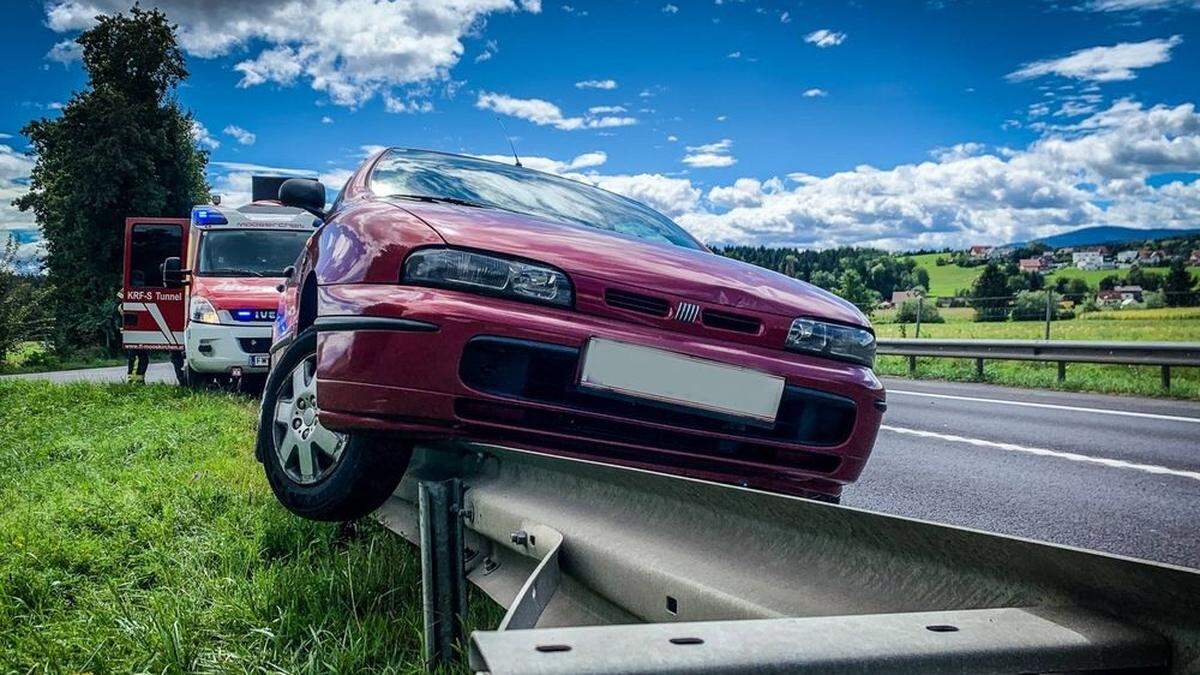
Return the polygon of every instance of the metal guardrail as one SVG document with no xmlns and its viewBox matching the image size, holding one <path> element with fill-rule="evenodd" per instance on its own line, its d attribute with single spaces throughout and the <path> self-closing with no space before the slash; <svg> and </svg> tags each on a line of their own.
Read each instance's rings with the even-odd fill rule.
<svg viewBox="0 0 1200 675">
<path fill-rule="evenodd" d="M 982 379 L 985 360 L 1020 360 L 1058 363 L 1058 381 L 1065 380 L 1067 363 L 1123 364 L 1161 367 L 1163 389 L 1170 389 L 1170 368 L 1175 367 L 1200 367 L 1200 342 L 1147 342 L 1044 340 L 916 339 L 880 338 L 878 342 L 877 354 L 907 356 L 909 375 L 916 374 L 916 358 L 923 357 L 959 358 L 975 359 L 976 376 Z"/>
<path fill-rule="evenodd" d="M 1087 672 L 1189 673 L 1200 671 L 1200 572 L 1191 570 L 690 479 L 495 446 L 417 446 L 409 473 L 375 518 L 414 543 L 445 545 L 461 534 L 466 547 L 463 568 L 448 573 L 444 565 L 427 565 L 425 575 L 451 575 L 425 585 L 447 589 L 468 580 L 510 611 L 498 631 L 475 631 L 469 641 L 470 668 L 475 672 L 502 673 L 868 672 L 975 673 Z M 466 489 L 461 508 L 428 512 L 435 504 L 421 494 L 452 476 Z M 430 543 L 428 523 L 451 516 L 462 532 L 444 531 L 441 543 Z M 451 622 L 444 609 L 425 623 Z"/>
</svg>

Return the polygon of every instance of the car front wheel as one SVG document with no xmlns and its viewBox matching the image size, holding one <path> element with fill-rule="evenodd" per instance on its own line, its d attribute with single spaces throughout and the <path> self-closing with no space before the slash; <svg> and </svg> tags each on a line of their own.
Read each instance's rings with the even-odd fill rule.
<svg viewBox="0 0 1200 675">
<path fill-rule="evenodd" d="M 340 433 L 327 428 L 321 423 L 319 395 L 316 376 L 316 333 L 311 329 L 301 334 L 288 348 L 266 382 L 260 413 L 257 454 L 263 463 L 268 481 L 277 499 L 289 510 L 299 516 L 315 520 L 335 521 L 350 520 L 364 516 L 378 508 L 393 492 L 407 466 L 411 453 L 411 445 L 369 435 Z"/>
</svg>

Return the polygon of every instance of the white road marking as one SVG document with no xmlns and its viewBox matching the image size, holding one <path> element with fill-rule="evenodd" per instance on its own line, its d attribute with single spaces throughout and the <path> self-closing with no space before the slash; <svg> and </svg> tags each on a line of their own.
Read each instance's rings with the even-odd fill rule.
<svg viewBox="0 0 1200 675">
<path fill-rule="evenodd" d="M 978 446 L 1095 464 L 1118 468 L 1134 470 L 1152 474 L 1176 476 L 1200 481 L 1200 472 L 1175 469 L 1155 465 L 1135 463 L 1117 459 L 1098 457 L 1054 450 L 971 438 L 956 435 L 884 425 L 880 429 L 902 434 L 968 444 Z"/>
<path fill-rule="evenodd" d="M 1191 417 L 1130 411 L 1103 409 L 1055 404 L 964 396 L 940 394 L 903 390 L 887 389 L 888 395 L 896 394 L 943 399 L 1000 404 L 1007 405 L 1062 410 L 1070 411 L 1163 420 L 1200 424 L 1200 417 Z"/>
</svg>

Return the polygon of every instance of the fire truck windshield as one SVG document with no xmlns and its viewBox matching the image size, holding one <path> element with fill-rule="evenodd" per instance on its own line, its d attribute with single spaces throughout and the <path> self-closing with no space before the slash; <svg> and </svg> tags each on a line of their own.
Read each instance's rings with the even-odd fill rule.
<svg viewBox="0 0 1200 675">
<path fill-rule="evenodd" d="M 196 274 L 202 276 L 225 277 L 283 277 L 285 268 L 295 262 L 312 232 L 299 230 L 232 230 L 212 230 L 204 232 L 200 239 Z"/>
</svg>

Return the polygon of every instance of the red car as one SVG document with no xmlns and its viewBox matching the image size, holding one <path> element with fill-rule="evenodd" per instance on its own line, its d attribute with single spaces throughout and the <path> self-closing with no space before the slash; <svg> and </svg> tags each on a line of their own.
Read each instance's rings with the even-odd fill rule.
<svg viewBox="0 0 1200 675">
<path fill-rule="evenodd" d="M 309 209 L 324 219 L 283 290 L 275 326 L 272 366 L 262 404 L 258 452 L 277 497 L 294 513 L 315 519 L 346 519 L 369 513 L 387 498 L 403 474 L 412 442 L 452 438 L 514 446 L 837 501 L 843 485 L 858 478 L 873 445 L 885 406 L 885 392 L 872 370 L 876 342 L 868 319 L 852 305 L 807 283 L 714 254 L 666 217 L 634 201 L 585 184 L 511 165 L 431 151 L 388 149 L 363 163 L 325 214 L 324 189 L 318 182 L 291 179 L 280 192 L 283 203 Z"/>
</svg>

